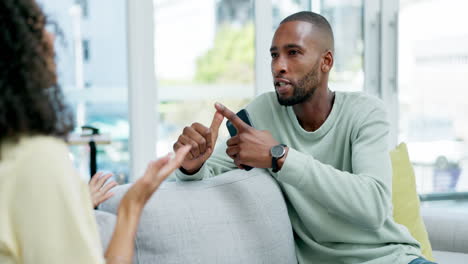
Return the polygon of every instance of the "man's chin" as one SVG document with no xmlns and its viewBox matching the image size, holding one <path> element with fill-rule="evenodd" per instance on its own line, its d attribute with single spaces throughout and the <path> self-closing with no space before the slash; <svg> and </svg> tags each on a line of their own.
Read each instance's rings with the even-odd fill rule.
<svg viewBox="0 0 468 264">
<path fill-rule="evenodd" d="M 278 101 L 279 104 L 283 106 L 292 106 L 306 102 L 308 100 L 310 100 L 314 93 L 316 89 L 315 87 L 310 93 L 302 95 L 298 95 L 296 94 L 290 96 L 282 95 L 280 95 L 277 91 L 276 93 Z"/>
<path fill-rule="evenodd" d="M 295 104 L 294 99 L 292 96 L 289 96 L 281 95 L 277 92 L 276 92 L 278 103 L 283 106 L 291 106 Z"/>
</svg>

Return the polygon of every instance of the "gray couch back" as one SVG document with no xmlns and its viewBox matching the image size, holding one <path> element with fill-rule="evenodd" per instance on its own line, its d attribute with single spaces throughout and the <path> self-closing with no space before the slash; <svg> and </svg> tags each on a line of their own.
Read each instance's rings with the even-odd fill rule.
<svg viewBox="0 0 468 264">
<path fill-rule="evenodd" d="M 232 171 L 219 176 L 202 181 L 180 182 L 165 182 L 150 200 L 144 210 L 137 233 L 135 262 L 140 264 L 159 263 L 256 263 L 297 263 L 292 230 L 283 196 L 277 184 L 265 170 L 255 169 L 248 172 L 238 170 Z M 115 223 L 115 214 L 120 200 L 130 185 L 123 185 L 114 190 L 116 195 L 100 206 L 100 211 L 96 212 L 102 240 L 106 248 Z"/>
</svg>

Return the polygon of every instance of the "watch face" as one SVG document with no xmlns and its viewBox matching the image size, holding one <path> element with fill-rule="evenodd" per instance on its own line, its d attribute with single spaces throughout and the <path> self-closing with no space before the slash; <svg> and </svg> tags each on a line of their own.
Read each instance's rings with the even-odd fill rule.
<svg viewBox="0 0 468 264">
<path fill-rule="evenodd" d="M 278 158 L 278 157 L 282 157 L 284 154 L 285 150 L 283 146 L 281 145 L 278 145 L 274 146 L 271 150 L 271 152 L 272 156 Z"/>
</svg>

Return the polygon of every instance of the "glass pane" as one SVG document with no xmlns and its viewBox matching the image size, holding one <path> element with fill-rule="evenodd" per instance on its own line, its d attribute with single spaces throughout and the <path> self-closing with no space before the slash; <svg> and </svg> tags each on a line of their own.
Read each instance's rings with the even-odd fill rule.
<svg viewBox="0 0 468 264">
<path fill-rule="evenodd" d="M 97 1 L 83 0 L 39 0 L 49 18 L 58 24 L 60 31 L 53 27 L 48 28 L 57 35 L 55 44 L 60 84 L 66 97 L 75 113 L 76 125 L 75 133 L 80 134 L 82 125 L 89 125 L 99 128 L 101 133 L 108 134 L 112 142 L 108 145 L 98 145 L 97 166 L 98 170 L 107 170 L 113 172 L 119 182 L 127 182 L 129 170 L 128 143 L 128 133 L 127 75 L 126 0 L 101 0 Z M 89 178 L 89 151 L 86 145 L 70 147 L 74 161 L 84 179 Z"/>
<path fill-rule="evenodd" d="M 400 140 L 408 143 L 409 154 L 414 165 L 418 191 L 424 194 L 438 192 L 455 192 L 468 191 L 468 167 L 467 152 L 468 126 L 466 120 L 468 113 L 468 104 L 466 103 L 468 76 L 468 18 L 465 11 L 468 10 L 468 2 L 456 0 L 406 1 L 400 0 L 399 41 L 399 78 Z"/>
<path fill-rule="evenodd" d="M 273 30 L 276 30 L 279 24 L 283 19 L 292 14 L 297 12 L 304 11 L 311 11 L 311 6 L 310 8 L 311 1 L 309 0 L 272 0 L 272 5 L 273 11 L 272 16 L 273 14 Z"/>
<path fill-rule="evenodd" d="M 335 42 L 335 60 L 330 79 L 330 86 L 332 90 L 349 91 L 362 91 L 364 87 L 364 8 L 363 0 L 321 0 L 320 7 L 320 12 L 330 23 L 334 32 Z"/>
<path fill-rule="evenodd" d="M 160 118 L 157 148 L 158 157 L 172 150 L 172 146 L 184 127 L 196 122 L 209 126 L 215 111 L 213 102 L 220 101 L 235 110 L 239 110 L 249 102 L 254 96 L 254 45 L 253 2 L 249 0 L 211 0 L 195 1 L 183 0 L 179 1 L 155 0 L 155 55 L 158 93 L 159 103 L 158 114 Z M 226 137 L 228 132 L 223 125 L 219 135 Z"/>
</svg>

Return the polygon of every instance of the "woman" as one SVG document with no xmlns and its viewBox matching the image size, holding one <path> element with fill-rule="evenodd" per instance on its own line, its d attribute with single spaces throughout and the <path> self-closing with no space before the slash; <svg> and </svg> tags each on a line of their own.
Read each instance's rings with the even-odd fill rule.
<svg viewBox="0 0 468 264">
<path fill-rule="evenodd" d="M 57 81 L 54 61 L 53 40 L 50 34 L 45 31 L 46 18 L 34 0 L 0 0 L 0 204 L 0 264 L 23 263 L 47 264 L 104 263 L 96 225 L 92 210 L 92 203 L 87 185 L 81 181 L 68 157 L 68 150 L 63 139 L 73 128 L 73 122 L 63 100 Z M 113 236 L 105 255 L 107 263 L 131 263 L 133 255 L 133 243 L 141 213 L 145 204 L 164 179 L 175 169 L 179 167 L 189 148 L 185 148 L 177 152 L 174 158 L 167 156 L 157 161 L 150 162 L 145 173 L 129 190 L 121 201 L 118 211 L 117 222 Z"/>
</svg>

